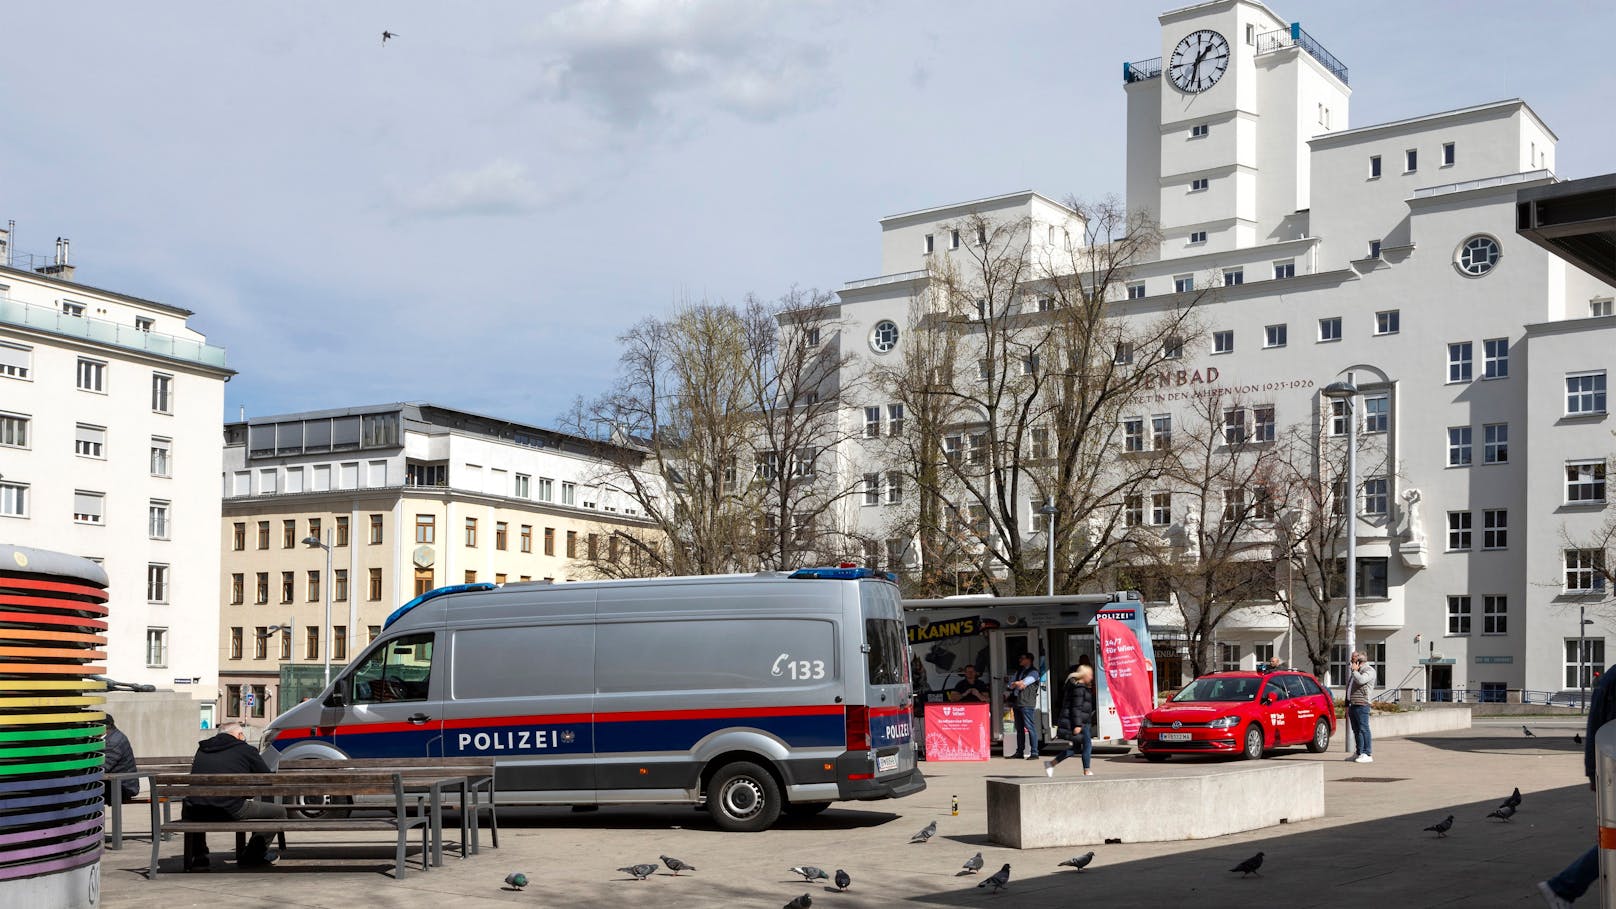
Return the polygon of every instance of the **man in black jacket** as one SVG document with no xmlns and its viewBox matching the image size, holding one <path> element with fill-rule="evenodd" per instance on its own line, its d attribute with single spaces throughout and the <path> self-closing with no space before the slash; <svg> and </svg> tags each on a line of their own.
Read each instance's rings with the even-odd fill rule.
<svg viewBox="0 0 1616 909">
<path fill-rule="evenodd" d="M 1600 871 L 1599 860 L 1600 848 L 1596 845 L 1580 856 L 1556 876 L 1536 884 L 1546 904 L 1556 908 L 1569 906 L 1578 899 L 1599 879 Z M 1585 773 L 1589 780 L 1590 789 L 1597 790 L 1595 738 L 1600 729 L 1606 724 L 1616 719 L 1616 665 L 1612 665 L 1600 677 L 1593 691 L 1583 740 Z"/>
<path fill-rule="evenodd" d="M 191 768 L 193 774 L 271 773 L 258 750 L 245 742 L 245 727 L 239 723 L 227 723 L 215 736 L 200 743 Z M 232 820 L 285 819 L 286 813 L 282 806 L 236 797 L 186 797 L 183 811 L 186 818 L 201 820 L 228 819 Z M 261 866 L 273 863 L 279 857 L 268 851 L 268 837 L 275 834 L 254 833 L 238 863 L 244 866 Z M 205 868 L 209 866 L 205 834 L 187 833 L 188 851 L 195 859 L 192 867 Z"/>
<path fill-rule="evenodd" d="M 113 715 L 109 713 L 105 717 L 106 731 L 104 745 L 104 773 L 134 773 L 137 768 L 131 745 L 126 735 L 116 727 Z M 135 778 L 117 781 L 116 791 L 112 780 L 105 783 L 105 800 L 110 803 L 115 796 L 123 803 L 128 803 L 138 796 L 139 782 Z"/>
</svg>

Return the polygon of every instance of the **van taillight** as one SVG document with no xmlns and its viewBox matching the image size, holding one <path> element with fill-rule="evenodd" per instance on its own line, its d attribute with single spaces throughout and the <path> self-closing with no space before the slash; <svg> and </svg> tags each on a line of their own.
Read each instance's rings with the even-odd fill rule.
<svg viewBox="0 0 1616 909">
<path fill-rule="evenodd" d="M 867 706 L 857 705 L 848 705 L 846 709 L 846 747 L 848 751 L 866 751 L 870 750 L 868 711 Z"/>
</svg>

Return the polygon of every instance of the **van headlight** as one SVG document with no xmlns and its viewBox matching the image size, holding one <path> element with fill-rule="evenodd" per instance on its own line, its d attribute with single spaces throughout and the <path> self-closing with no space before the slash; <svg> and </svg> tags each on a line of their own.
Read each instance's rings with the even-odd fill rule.
<svg viewBox="0 0 1616 909">
<path fill-rule="evenodd" d="M 1207 725 L 1211 728 L 1218 729 L 1228 729 L 1233 727 L 1238 724 L 1239 720 L 1238 716 L 1224 716 L 1213 720 Z"/>
<path fill-rule="evenodd" d="M 272 746 L 275 739 L 278 735 L 280 730 L 272 727 L 266 729 L 261 733 L 260 744 L 260 752 L 268 751 Z"/>
</svg>

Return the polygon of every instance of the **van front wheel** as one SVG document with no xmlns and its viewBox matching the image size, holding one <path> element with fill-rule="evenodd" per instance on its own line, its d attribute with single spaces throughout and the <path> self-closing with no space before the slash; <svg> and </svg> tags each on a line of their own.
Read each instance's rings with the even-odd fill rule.
<svg viewBox="0 0 1616 909">
<path fill-rule="evenodd" d="M 742 761 L 723 765 L 712 778 L 707 787 L 707 807 L 716 824 L 722 829 L 737 832 L 759 832 L 773 825 L 781 813 L 782 801 L 778 784 L 765 768 L 751 762 Z"/>
</svg>

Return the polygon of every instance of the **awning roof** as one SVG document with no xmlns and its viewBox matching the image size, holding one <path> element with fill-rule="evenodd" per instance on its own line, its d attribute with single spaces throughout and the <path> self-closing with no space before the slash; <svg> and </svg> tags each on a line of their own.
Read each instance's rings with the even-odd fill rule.
<svg viewBox="0 0 1616 909">
<path fill-rule="evenodd" d="M 1616 285 L 1616 173 L 1519 190 L 1517 194 L 1517 233 L 1609 284 Z"/>
</svg>

